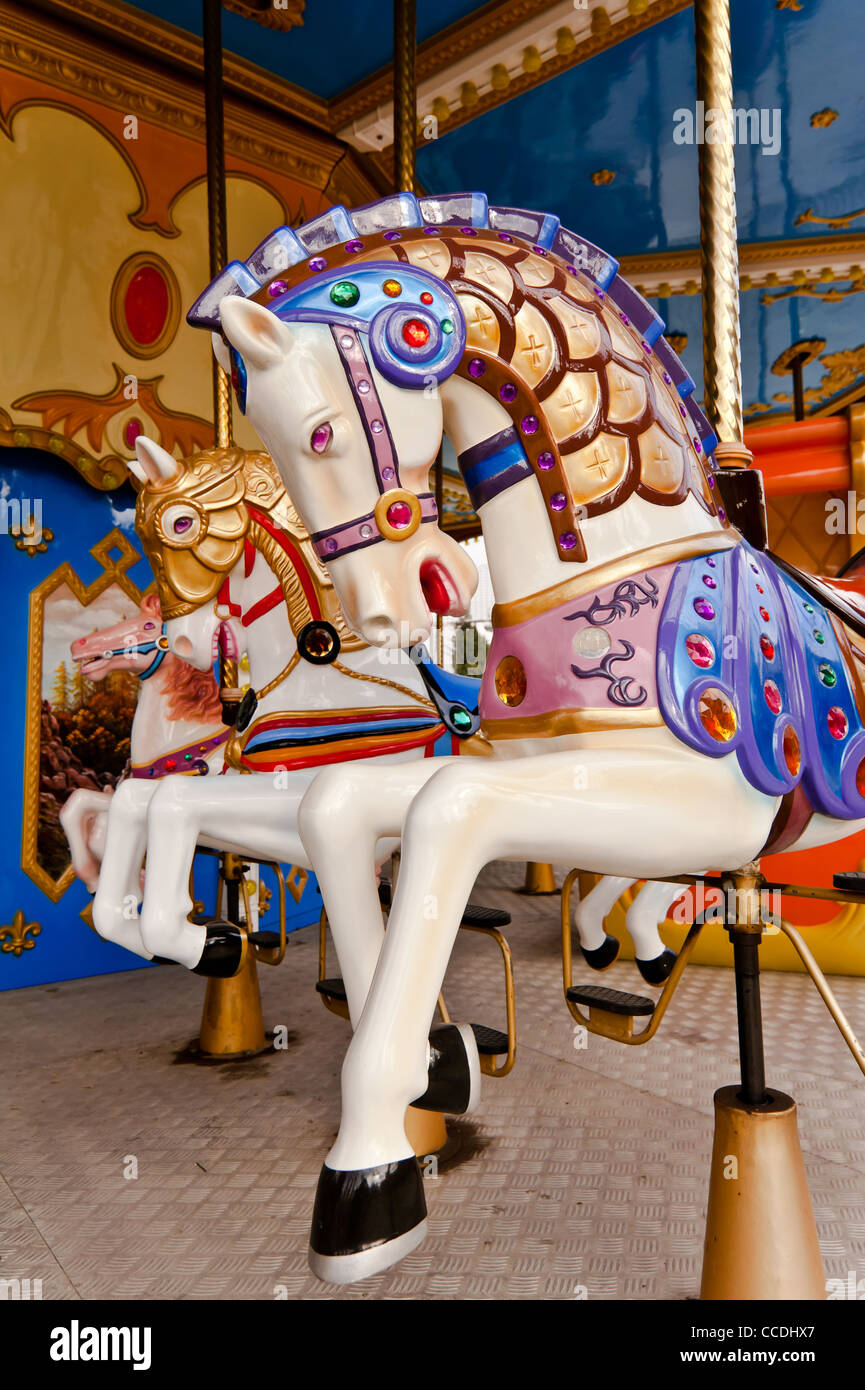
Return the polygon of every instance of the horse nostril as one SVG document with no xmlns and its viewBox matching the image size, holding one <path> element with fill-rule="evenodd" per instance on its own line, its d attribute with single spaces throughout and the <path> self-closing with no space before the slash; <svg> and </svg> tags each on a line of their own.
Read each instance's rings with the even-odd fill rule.
<svg viewBox="0 0 865 1390">
<path fill-rule="evenodd" d="M 190 659 L 193 652 L 193 645 L 189 638 L 182 636 L 177 638 L 174 644 L 174 651 L 176 655 L 184 659 Z"/>
</svg>

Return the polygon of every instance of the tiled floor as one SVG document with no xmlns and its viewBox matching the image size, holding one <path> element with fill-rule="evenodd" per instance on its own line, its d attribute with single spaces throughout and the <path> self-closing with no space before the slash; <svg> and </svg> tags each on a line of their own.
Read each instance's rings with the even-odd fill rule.
<svg viewBox="0 0 865 1390">
<path fill-rule="evenodd" d="M 239 1064 L 196 1066 L 184 1053 L 197 1028 L 204 986 L 196 976 L 169 967 L 0 995 L 3 1061 L 0 1089 L 0 1278 L 41 1278 L 43 1298 L 554 1298 L 654 1299 L 691 1297 L 698 1293 L 714 1089 L 737 1079 L 733 978 L 729 970 L 691 967 L 654 1042 L 635 1050 L 591 1036 L 586 1049 L 575 1048 L 574 1026 L 561 998 L 557 898 L 525 898 L 508 891 L 522 876 L 512 865 L 487 870 L 472 898 L 512 911 L 520 1053 L 510 1078 L 484 1081 L 482 1109 L 468 1121 L 451 1123 L 460 1151 L 426 1186 L 431 1228 L 425 1244 L 395 1269 L 346 1290 L 322 1285 L 307 1271 L 306 1248 L 315 1182 L 338 1121 L 338 1074 L 348 1026 L 324 1011 L 313 989 L 318 951 L 312 931 L 295 935 L 279 970 L 260 970 L 266 1025 L 287 1027 L 288 1047 Z M 827 1276 L 865 1275 L 865 1084 L 810 982 L 802 975 L 765 974 L 763 985 L 768 1080 L 795 1095 Z M 453 1017 L 501 1025 L 504 1014 L 497 955 L 490 942 L 462 934 L 445 989 Z M 832 982 L 859 1035 L 865 1034 L 865 979 Z M 603 982 L 646 993 L 632 964 L 618 964 Z"/>
</svg>

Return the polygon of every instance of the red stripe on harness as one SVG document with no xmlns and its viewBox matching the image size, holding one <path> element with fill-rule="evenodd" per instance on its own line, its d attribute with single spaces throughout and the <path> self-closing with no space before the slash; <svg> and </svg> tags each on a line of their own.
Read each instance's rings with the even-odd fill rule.
<svg viewBox="0 0 865 1390">
<path fill-rule="evenodd" d="M 242 609 L 240 605 L 232 602 L 230 598 L 230 577 L 226 576 L 221 586 L 217 595 L 217 603 L 222 606 L 227 607 L 231 616 L 242 616 Z"/>
<path fill-rule="evenodd" d="M 279 528 L 273 524 L 267 516 L 256 508 L 247 504 L 249 515 L 270 534 L 273 539 L 277 541 L 292 563 L 302 587 L 313 619 L 320 620 L 322 615 L 313 583 L 302 555 L 287 535 Z"/>
<path fill-rule="evenodd" d="M 271 593 L 256 602 L 241 618 L 242 626 L 247 627 L 285 600 L 281 586 L 277 585 Z"/>
<path fill-rule="evenodd" d="M 247 537 L 244 542 L 244 578 L 249 578 L 254 567 L 256 554 L 255 548 L 250 540 Z"/>
</svg>

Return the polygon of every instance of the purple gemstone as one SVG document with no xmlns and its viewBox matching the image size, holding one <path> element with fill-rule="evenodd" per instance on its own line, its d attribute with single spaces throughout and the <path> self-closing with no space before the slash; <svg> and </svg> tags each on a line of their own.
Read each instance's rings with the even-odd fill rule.
<svg viewBox="0 0 865 1390">
<path fill-rule="evenodd" d="M 569 265 L 565 267 L 567 272 L 568 273 L 576 277 L 579 273 L 575 265 Z"/>
<path fill-rule="evenodd" d="M 499 239 L 504 242 L 509 243 L 513 243 L 513 237 L 505 232 L 501 232 L 497 234 Z"/>
<path fill-rule="evenodd" d="M 750 566 L 752 570 L 755 574 L 759 574 L 759 568 L 754 562 L 750 562 Z"/>
<path fill-rule="evenodd" d="M 708 485 L 711 489 L 715 487 L 715 479 L 713 476 L 709 475 L 707 479 Z"/>
<path fill-rule="evenodd" d="M 687 413 L 686 409 L 681 403 L 679 406 L 680 413 L 684 419 L 686 417 Z"/>
<path fill-rule="evenodd" d="M 706 587 L 710 589 L 714 589 L 718 586 L 715 578 L 710 575 L 703 575 L 703 582 Z"/>
<path fill-rule="evenodd" d="M 575 534 L 571 532 L 564 532 L 559 538 L 559 547 L 564 550 L 569 550 L 575 547 L 577 543 L 577 538 Z"/>
<path fill-rule="evenodd" d="M 308 262 L 308 266 L 311 271 L 316 272 L 323 271 L 327 266 L 327 262 L 325 258 L 321 257 L 314 257 Z"/>
<path fill-rule="evenodd" d="M 268 292 L 271 297 L 275 297 L 284 293 L 287 288 L 286 282 L 282 280 L 275 280 L 268 286 Z"/>
<path fill-rule="evenodd" d="M 360 394 L 367 394 L 370 389 L 370 382 L 366 379 L 360 379 L 357 384 L 358 390 Z"/>
<path fill-rule="evenodd" d="M 646 353 L 651 354 L 652 348 L 650 344 L 646 340 L 642 340 L 641 345 L 643 349 Z"/>
<path fill-rule="evenodd" d="M 564 509 L 567 503 L 567 499 L 564 493 L 559 492 L 552 495 L 550 502 L 552 509 L 556 511 L 560 511 Z"/>
<path fill-rule="evenodd" d="M 726 511 L 722 507 L 718 507 L 718 516 L 721 521 L 726 521 Z"/>
<path fill-rule="evenodd" d="M 401 239 L 401 232 L 395 230 L 391 230 L 384 233 L 384 239 L 390 241 L 395 241 Z"/>
<path fill-rule="evenodd" d="M 715 616 L 715 611 L 714 606 L 706 599 L 701 597 L 694 600 L 693 606 L 696 613 L 701 617 L 707 620 L 712 620 Z"/>
<path fill-rule="evenodd" d="M 629 316 L 624 312 L 620 312 L 620 316 L 621 322 L 625 325 L 629 325 L 630 321 Z"/>
<path fill-rule="evenodd" d="M 395 476 L 395 472 L 393 468 L 389 466 L 387 466 L 382 469 L 381 474 L 383 481 L 389 482 L 393 480 Z"/>
<path fill-rule="evenodd" d="M 475 358 L 469 362 L 468 367 L 469 374 L 474 378 L 478 378 L 482 376 L 486 370 L 484 362 L 481 359 Z"/>
<path fill-rule="evenodd" d="M 706 557 L 705 563 L 711 568 L 716 568 L 716 560 L 712 557 Z"/>
<path fill-rule="evenodd" d="M 354 254 L 363 250 L 363 242 L 356 239 L 348 241 L 345 245 L 346 252 Z"/>
<path fill-rule="evenodd" d="M 425 234 L 430 235 L 439 235 L 439 228 L 430 226 L 428 226 L 423 229 Z"/>
<path fill-rule="evenodd" d="M 500 398 L 506 402 L 510 402 L 514 400 L 518 394 L 517 387 L 512 383 L 505 383 L 500 389 Z"/>
<path fill-rule="evenodd" d="M 603 300 L 606 296 L 605 291 L 598 287 L 594 287 L 594 292 L 599 299 Z"/>
<path fill-rule="evenodd" d="M 329 553 L 333 553 L 338 547 L 338 543 L 335 537 L 331 537 L 326 540 L 325 547 Z"/>
<path fill-rule="evenodd" d="M 535 253 L 543 257 L 547 257 L 547 250 L 539 245 L 534 245 L 532 248 Z"/>
<path fill-rule="evenodd" d="M 465 226 L 460 229 L 461 233 L 467 236 L 477 236 L 477 231 L 472 227 Z"/>
<path fill-rule="evenodd" d="M 543 470 L 550 470 L 554 465 L 554 457 L 552 453 L 548 451 L 544 451 L 539 456 L 537 462 L 539 467 Z"/>
<path fill-rule="evenodd" d="M 535 433 L 538 428 L 538 421 L 535 416 L 530 415 L 523 418 L 521 422 L 521 428 L 524 433 L 530 435 Z"/>
<path fill-rule="evenodd" d="M 665 371 L 663 374 L 663 379 L 665 383 L 669 385 L 672 384 L 672 379 L 670 375 Z"/>
<path fill-rule="evenodd" d="M 371 422 L 370 427 L 373 433 L 378 433 L 382 432 L 383 427 L 382 420 L 376 419 Z"/>
<path fill-rule="evenodd" d="M 701 445 L 700 441 L 698 437 L 694 437 L 693 442 L 695 450 L 698 454 L 701 452 Z"/>
</svg>

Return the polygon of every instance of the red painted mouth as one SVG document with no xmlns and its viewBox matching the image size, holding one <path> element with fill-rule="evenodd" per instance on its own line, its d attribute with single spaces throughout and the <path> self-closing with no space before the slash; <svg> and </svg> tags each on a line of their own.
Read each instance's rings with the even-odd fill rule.
<svg viewBox="0 0 865 1390">
<path fill-rule="evenodd" d="M 441 615 L 449 614 L 456 600 L 456 593 L 454 584 L 447 570 L 439 561 L 430 559 L 424 562 L 420 569 L 420 581 L 425 602 L 430 612 Z"/>
</svg>

